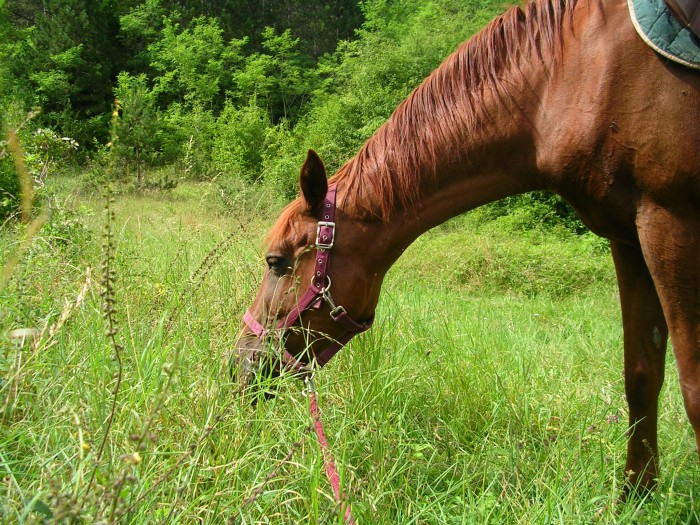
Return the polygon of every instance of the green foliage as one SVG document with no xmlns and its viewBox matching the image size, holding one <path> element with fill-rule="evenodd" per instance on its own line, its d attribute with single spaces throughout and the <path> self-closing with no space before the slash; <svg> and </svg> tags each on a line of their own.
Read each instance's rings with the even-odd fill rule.
<svg viewBox="0 0 700 525">
<path fill-rule="evenodd" d="M 315 74 L 308 61 L 298 50 L 299 39 L 294 39 L 289 29 L 278 35 L 273 28 L 268 27 L 262 32 L 263 41 L 262 45 L 267 53 L 256 53 L 247 58 L 244 66 L 235 78 L 241 97 L 249 99 L 253 97 L 269 110 L 271 121 L 290 120 L 295 121 L 315 87 Z"/>
<path fill-rule="evenodd" d="M 533 297 L 544 294 L 554 297 L 574 296 L 602 283 L 614 290 L 615 284 L 607 242 L 592 234 L 578 235 L 555 222 L 551 225 L 512 223 L 530 208 L 525 206 L 513 208 L 506 216 L 488 222 L 474 213 L 457 218 L 422 236 L 409 248 L 411 256 L 398 263 L 397 271 L 409 274 L 427 284 L 449 282 L 452 287 L 471 292 L 488 289 L 495 294 Z M 423 264 L 426 260 L 431 260 L 430 266 Z"/>
<path fill-rule="evenodd" d="M 94 233 L 90 225 L 94 221 L 92 209 L 84 205 L 72 210 L 66 203 L 60 202 L 58 198 L 52 199 L 49 220 L 43 225 L 41 235 L 42 241 L 47 243 L 50 247 L 60 253 L 60 257 L 73 264 L 79 264 L 88 251 L 93 249 Z"/>
<path fill-rule="evenodd" d="M 14 98 L 0 99 L 0 221 L 4 221 L 18 213 L 20 208 L 21 194 L 21 184 L 15 166 L 14 152 L 9 147 L 8 139 L 10 130 L 16 131 L 19 127 L 21 129 L 20 123 L 26 118 L 21 103 Z"/>
<path fill-rule="evenodd" d="M 124 61 L 127 70 L 133 73 L 145 73 L 149 72 L 150 58 L 148 48 L 156 42 L 162 31 L 167 12 L 160 0 L 145 0 L 144 2 L 135 6 L 119 17 L 119 38 L 130 52 Z"/>
<path fill-rule="evenodd" d="M 8 217 L 14 215 L 19 208 L 20 196 L 21 190 L 19 180 L 16 174 L 11 156 L 0 144 L 0 221 L 4 221 Z"/>
<path fill-rule="evenodd" d="M 32 133 L 24 149 L 25 155 L 25 165 L 29 173 L 32 177 L 36 187 L 44 187 L 50 170 L 58 164 L 63 163 L 71 159 L 71 155 L 78 149 L 78 143 L 70 137 L 61 137 L 55 131 L 44 128 L 39 128 Z"/>
<path fill-rule="evenodd" d="M 170 18 L 165 19 L 160 38 L 149 46 L 151 65 L 159 74 L 154 79 L 154 93 L 161 103 L 167 105 L 171 102 L 177 102 L 192 106 L 199 106 L 212 108 L 221 92 L 230 86 L 230 70 L 239 59 L 240 48 L 246 40 L 235 40 L 226 45 L 222 35 L 223 31 L 216 19 L 201 17 L 192 20 L 191 26 L 184 29 Z"/>
<path fill-rule="evenodd" d="M 154 103 L 154 94 L 147 88 L 145 74 L 134 77 L 125 72 L 119 75 L 115 91 L 116 103 L 113 122 L 113 129 L 112 152 L 114 162 L 123 167 L 125 176 L 128 181 L 131 173 L 135 172 L 137 184 L 141 184 L 145 166 L 151 166 L 155 164 L 160 154 L 158 136 L 159 124 Z"/>
<path fill-rule="evenodd" d="M 212 155 L 212 161 L 215 169 L 225 177 L 239 178 L 250 183 L 261 180 L 263 155 L 267 146 L 268 135 L 272 126 L 268 113 L 257 105 L 255 97 L 251 97 L 249 105 L 239 109 L 228 103 L 216 122 L 216 130 Z"/>
<path fill-rule="evenodd" d="M 36 112 L 25 115 L 21 113 L 21 106 L 15 102 L 9 101 L 4 107 L 5 111 L 0 121 L 0 133 L 9 139 L 11 131 L 17 138 L 18 146 L 11 147 L 9 140 L 0 139 L 0 220 L 4 220 L 16 214 L 19 209 L 22 198 L 22 186 L 17 166 L 21 166 L 20 171 L 27 179 L 26 183 L 31 185 L 31 197 L 35 204 L 50 198 L 45 186 L 50 173 L 72 161 L 79 144 L 70 137 L 62 137 L 52 130 L 44 128 L 33 129 Z"/>
<path fill-rule="evenodd" d="M 509 197 L 482 207 L 475 214 L 484 221 L 491 221 L 499 218 L 502 225 L 508 224 L 511 230 L 525 230 L 562 227 L 577 234 L 582 234 L 588 231 L 569 204 L 560 197 L 550 192 L 532 192 L 527 194 Z"/>
<path fill-rule="evenodd" d="M 73 136 L 80 144 L 92 144 L 95 137 L 104 140 L 106 136 L 105 122 L 101 119 L 102 128 L 75 125 L 75 120 L 96 122 L 94 117 L 108 112 L 111 99 L 112 62 L 116 60 L 115 39 L 110 37 L 114 32 L 117 20 L 108 3 L 85 0 L 44 0 L 38 4 L 22 0 L 9 0 L 0 9 L 0 46 L 4 47 L 10 60 L 2 69 L 11 73 L 12 81 L 8 87 L 21 88 L 20 96 L 28 106 L 40 105 L 43 111 L 38 124 L 56 130 L 59 134 Z M 0 98 L 8 93 L 0 92 Z M 13 37 L 8 44 L 7 37 Z"/>
<path fill-rule="evenodd" d="M 146 4 L 158 4 L 166 11 L 177 14 L 177 18 L 183 22 L 201 16 L 217 18 L 224 29 L 226 38 L 236 38 L 249 37 L 252 52 L 262 52 L 262 33 L 266 27 L 272 27 L 278 34 L 290 28 L 296 38 L 300 38 L 300 50 L 304 55 L 315 59 L 335 49 L 337 41 L 352 38 L 355 30 L 362 21 L 361 3 L 357 0 L 218 0 L 203 2 L 172 0 L 149 0 Z M 157 20 L 151 19 L 151 24 L 157 24 Z"/>
<path fill-rule="evenodd" d="M 304 59 L 296 49 L 298 42 L 288 30 L 279 35 L 269 27 L 263 33 L 263 46 L 267 53 L 256 53 L 244 58 L 242 52 L 246 39 L 224 42 L 221 29 L 214 18 L 198 18 L 186 29 L 166 18 L 160 39 L 149 47 L 153 68 L 162 74 L 155 77 L 153 93 L 160 105 L 167 105 L 163 118 L 165 133 L 161 136 L 165 158 L 171 161 L 180 160 L 184 166 L 185 174 L 201 178 L 216 172 L 232 172 L 246 180 L 253 181 L 260 178 L 267 131 L 273 121 L 294 119 L 313 88 L 312 74 L 303 67 Z M 221 104 L 223 91 L 228 92 L 228 98 Z"/>
<path fill-rule="evenodd" d="M 38 105 L 46 107 L 66 108 L 70 107 L 70 102 L 77 90 L 71 71 L 85 64 L 81 56 L 84 46 L 81 44 L 50 56 L 49 69 L 36 72 L 30 75 L 30 79 L 34 83 L 36 92 Z"/>
<path fill-rule="evenodd" d="M 187 109 L 183 104 L 175 103 L 169 106 L 163 118 L 164 129 L 160 138 L 164 151 L 166 160 L 175 161 L 183 166 L 183 176 L 199 180 L 209 177 L 212 173 L 212 150 L 214 138 L 215 118 L 212 112 L 198 105 Z"/>
</svg>

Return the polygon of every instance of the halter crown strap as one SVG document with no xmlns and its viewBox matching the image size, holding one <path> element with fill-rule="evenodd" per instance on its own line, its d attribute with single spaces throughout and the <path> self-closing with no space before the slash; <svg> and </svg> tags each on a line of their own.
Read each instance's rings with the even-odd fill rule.
<svg viewBox="0 0 700 525">
<path fill-rule="evenodd" d="M 374 315 L 364 323 L 359 323 L 352 319 L 344 308 L 335 304 L 330 294 L 331 281 L 328 272 L 330 265 L 330 253 L 335 241 L 336 226 L 335 221 L 336 197 L 337 186 L 333 185 L 328 188 L 324 201 L 320 220 L 317 227 L 315 260 L 314 271 L 309 287 L 286 317 L 278 321 L 273 333 L 281 338 L 287 330 L 297 322 L 302 312 L 309 309 L 318 309 L 324 300 L 331 309 L 330 315 L 333 321 L 339 324 L 344 329 L 345 334 L 337 340 L 332 342 L 317 355 L 316 359 L 320 366 L 324 366 L 353 336 L 369 329 L 374 321 Z M 269 331 L 247 310 L 243 318 L 244 322 L 258 338 L 264 339 Z M 285 366 L 298 371 L 302 365 L 285 350 L 283 358 Z"/>
</svg>

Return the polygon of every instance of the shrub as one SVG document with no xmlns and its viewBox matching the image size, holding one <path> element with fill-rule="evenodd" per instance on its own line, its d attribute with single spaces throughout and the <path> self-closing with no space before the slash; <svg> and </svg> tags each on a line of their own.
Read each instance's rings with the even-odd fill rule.
<svg viewBox="0 0 700 525">
<path fill-rule="evenodd" d="M 10 129 L 14 126 L 21 148 L 15 148 L 11 147 L 9 140 L 0 140 L 0 220 L 4 220 L 16 213 L 21 205 L 22 182 L 16 168 L 17 160 L 14 156 L 21 156 L 22 170 L 33 190 L 32 198 L 37 202 L 37 192 L 45 193 L 44 186 L 50 171 L 58 165 L 70 159 L 78 147 L 78 143 L 70 137 L 63 137 L 51 129 L 39 128 L 31 132 L 28 127 L 28 123 L 39 113 L 34 111 L 24 118 L 21 124 L 17 125 L 4 124 L 3 129 Z M 15 122 L 20 121 L 18 117 Z"/>
<path fill-rule="evenodd" d="M 272 126 L 268 112 L 258 106 L 253 96 L 248 105 L 239 109 L 228 102 L 216 122 L 212 158 L 213 165 L 216 171 L 224 175 L 242 179 L 248 182 L 259 181 L 261 177 L 263 156 L 271 126 Z"/>
<path fill-rule="evenodd" d="M 135 77 L 123 72 L 118 77 L 115 92 L 116 98 L 113 125 L 112 156 L 114 161 L 124 166 L 125 170 L 125 175 L 128 179 L 133 170 L 135 171 L 137 185 L 142 183 L 143 170 L 145 166 L 153 166 L 160 155 L 158 140 L 158 133 L 159 125 L 152 92 L 147 87 L 145 74 Z"/>
<path fill-rule="evenodd" d="M 211 160 L 215 126 L 216 122 L 212 112 L 198 105 L 191 108 L 177 103 L 170 105 L 163 120 L 163 127 L 160 131 L 158 140 L 162 145 L 165 160 L 172 162 L 181 162 L 183 166 L 182 171 L 187 178 L 199 180 L 206 179 L 212 175 L 212 164 Z"/>
<path fill-rule="evenodd" d="M 11 156 L 4 150 L 0 148 L 0 221 L 3 221 L 18 211 L 20 199 L 20 185 Z"/>
<path fill-rule="evenodd" d="M 76 141 L 69 137 L 62 137 L 53 130 L 45 128 L 40 128 L 32 133 L 31 139 L 27 145 L 25 153 L 25 164 L 30 175 L 32 176 L 35 186 L 44 187 L 49 171 L 54 167 L 56 163 L 69 159 L 72 153 L 77 150 L 79 145 Z"/>
<path fill-rule="evenodd" d="M 561 227 L 578 234 L 582 234 L 588 231 L 571 207 L 560 197 L 552 193 L 539 191 L 526 194 L 509 197 L 482 207 L 474 214 L 483 221 L 488 221 L 500 219 L 503 224 L 506 217 L 510 228 L 514 230 L 549 229 L 557 227 Z"/>
</svg>

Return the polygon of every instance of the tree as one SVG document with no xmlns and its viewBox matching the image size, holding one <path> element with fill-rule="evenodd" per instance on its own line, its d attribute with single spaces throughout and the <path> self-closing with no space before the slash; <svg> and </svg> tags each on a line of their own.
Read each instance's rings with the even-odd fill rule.
<svg viewBox="0 0 700 525">
<path fill-rule="evenodd" d="M 255 97 L 252 97 L 248 105 L 238 109 L 229 102 L 217 120 L 214 146 L 212 154 L 212 160 L 215 167 L 219 172 L 228 175 L 232 175 L 248 182 L 260 181 L 263 161 L 263 155 L 267 146 L 267 139 L 272 127 L 268 113 L 257 105 Z"/>
<path fill-rule="evenodd" d="M 120 73 L 115 90 L 115 117 L 113 121 L 114 129 L 112 143 L 112 153 L 116 161 L 123 164 L 126 169 L 126 176 L 128 180 L 131 170 L 135 170 L 137 186 L 143 184 L 143 169 L 144 165 L 154 165 L 159 156 L 158 123 L 158 117 L 155 109 L 153 93 L 147 89 L 145 74 L 134 77 L 126 73 Z"/>
<path fill-rule="evenodd" d="M 311 63 L 298 51 L 299 39 L 293 38 L 290 29 L 278 34 L 273 28 L 269 27 L 263 31 L 263 48 L 269 53 L 254 53 L 247 58 L 242 69 L 234 75 L 240 96 L 245 100 L 253 97 L 269 111 L 271 122 L 277 122 L 284 120 L 296 122 L 306 101 L 308 100 L 315 88 L 317 77 Z"/>
<path fill-rule="evenodd" d="M 246 40 L 233 40 L 226 46 L 222 34 L 223 32 L 217 20 L 212 18 L 199 17 L 194 19 L 189 27 L 184 28 L 169 18 L 165 19 L 160 38 L 148 47 L 151 57 L 151 67 L 158 73 L 154 80 L 154 93 L 164 105 L 174 101 L 193 106 L 200 105 L 211 109 L 222 99 L 222 91 L 231 85 L 229 70 L 240 60 L 240 51 Z"/>
<path fill-rule="evenodd" d="M 133 74 L 138 74 L 142 73 L 151 75 L 150 55 L 148 49 L 160 36 L 168 12 L 162 5 L 161 0 L 146 0 L 142 3 L 124 10 L 124 13 L 119 15 L 119 40 L 122 44 L 124 51 L 123 68 Z"/>
<path fill-rule="evenodd" d="M 169 12 L 178 12 L 181 23 L 202 16 L 219 20 L 226 40 L 249 37 L 251 52 L 262 52 L 264 38 L 262 34 L 266 27 L 272 27 L 278 34 L 290 29 L 294 37 L 300 39 L 299 50 L 302 54 L 315 60 L 327 53 L 333 52 L 339 40 L 353 38 L 355 29 L 363 22 L 360 0 L 187 0 L 162 0 L 161 5 Z"/>
<path fill-rule="evenodd" d="M 11 74 L 13 86 L 22 88 L 21 98 L 29 106 L 41 106 L 43 110 L 38 122 L 42 125 L 57 128 L 61 134 L 74 137 L 81 143 L 92 143 L 95 138 L 103 140 L 107 137 L 107 118 L 111 96 L 113 70 L 119 50 L 116 39 L 118 20 L 108 1 L 76 0 L 7 0 L 0 8 L 0 26 L 5 26 L 4 36 L 13 36 L 16 40 L 3 41 L 4 50 L 9 50 L 7 61 L 3 68 Z M 12 34 L 8 34 L 8 25 Z"/>
</svg>

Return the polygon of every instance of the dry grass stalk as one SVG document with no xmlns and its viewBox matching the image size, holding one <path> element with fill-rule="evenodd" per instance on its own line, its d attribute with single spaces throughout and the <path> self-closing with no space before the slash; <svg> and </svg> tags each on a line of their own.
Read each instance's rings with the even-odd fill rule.
<svg viewBox="0 0 700 525">
<path fill-rule="evenodd" d="M 11 152 L 20 183 L 21 195 L 22 196 L 20 206 L 22 222 L 28 222 L 31 216 L 32 205 L 34 196 L 32 179 L 27 170 L 21 145 L 15 131 L 9 129 L 7 142 Z"/>
<path fill-rule="evenodd" d="M 34 196 L 32 179 L 26 167 L 22 150 L 16 131 L 9 129 L 7 143 L 12 155 L 18 176 L 20 181 L 21 193 L 21 200 L 20 207 L 22 222 L 29 223 L 25 231 L 24 237 L 15 253 L 9 256 L 4 263 L 0 277 L 0 290 L 4 289 L 8 283 L 13 271 L 30 245 L 34 237 L 39 231 L 48 218 L 48 214 L 43 212 L 30 222 Z"/>
<path fill-rule="evenodd" d="M 11 388 L 12 394 L 6 397 L 2 412 L 6 412 L 12 401 L 16 398 L 22 373 L 38 354 L 40 350 L 46 350 L 55 344 L 55 337 L 71 316 L 82 304 L 92 284 L 91 269 L 87 266 L 85 279 L 74 301 L 66 301 L 60 317 L 56 322 L 50 325 L 46 324 L 41 331 L 31 328 L 31 336 L 22 339 L 22 344 L 18 345 L 16 364 L 12 373 L 8 376 L 5 384 L 0 390 L 1 391 Z M 31 353 L 23 362 L 22 353 L 23 343 L 32 340 Z M 21 332 L 28 329 L 20 329 Z M 11 333 L 7 336 L 12 338 Z"/>
</svg>

